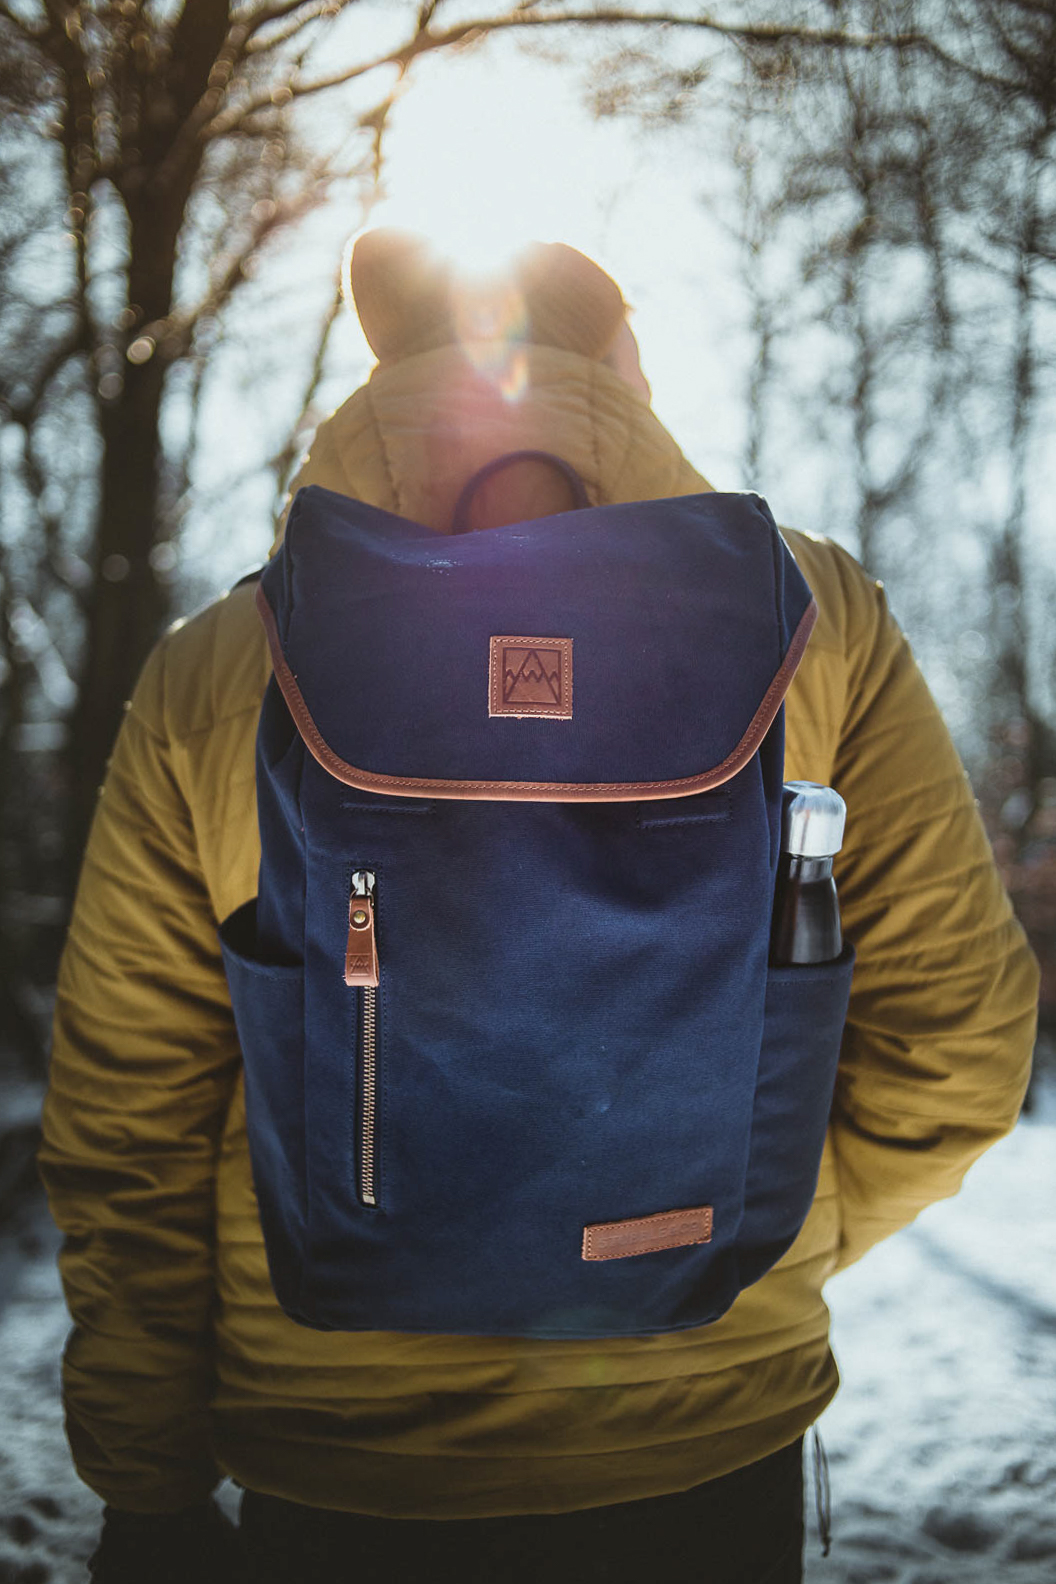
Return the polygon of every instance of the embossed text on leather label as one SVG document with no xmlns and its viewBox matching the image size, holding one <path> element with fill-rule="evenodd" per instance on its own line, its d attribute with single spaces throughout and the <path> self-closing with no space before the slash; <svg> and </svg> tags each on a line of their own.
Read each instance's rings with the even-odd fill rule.
<svg viewBox="0 0 1056 1584">
<path fill-rule="evenodd" d="M 572 719 L 572 639 L 522 636 L 493 636 L 490 641 L 489 684 L 489 716 L 537 716 L 561 719 Z"/>
<path fill-rule="evenodd" d="M 709 1242 L 712 1236 L 713 1210 L 710 1205 L 619 1221 L 589 1225 L 584 1228 L 582 1255 L 583 1260 L 602 1260 L 626 1257 L 673 1248 Z"/>
</svg>

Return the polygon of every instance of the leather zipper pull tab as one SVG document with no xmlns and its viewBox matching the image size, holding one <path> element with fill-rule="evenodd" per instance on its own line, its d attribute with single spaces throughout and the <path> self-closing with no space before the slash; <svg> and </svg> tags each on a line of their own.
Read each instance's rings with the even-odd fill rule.
<svg viewBox="0 0 1056 1584">
<path fill-rule="evenodd" d="M 374 900 L 374 874 L 358 870 L 352 877 L 353 888 L 349 906 L 349 928 L 344 971 L 345 984 L 354 987 L 376 987 L 379 983 L 379 968 L 375 929 Z"/>
</svg>

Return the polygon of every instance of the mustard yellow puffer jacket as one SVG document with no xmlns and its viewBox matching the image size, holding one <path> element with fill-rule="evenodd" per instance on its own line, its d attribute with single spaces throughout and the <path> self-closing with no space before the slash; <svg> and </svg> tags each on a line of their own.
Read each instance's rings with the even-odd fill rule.
<svg viewBox="0 0 1056 1584">
<path fill-rule="evenodd" d="M 851 811 L 838 873 L 846 930 L 859 955 L 827 1149 L 812 1213 L 790 1253 L 714 1326 L 649 1338 L 596 1342 L 310 1332 L 280 1313 L 269 1284 L 247 1154 L 240 1058 L 216 935 L 218 923 L 255 893 L 259 853 L 254 794 L 254 732 L 270 666 L 250 587 L 240 587 L 167 635 L 148 662 L 119 736 L 91 838 L 61 973 L 42 1165 L 54 1215 L 67 1237 L 61 1265 L 74 1325 L 64 1363 L 69 1435 L 80 1475 L 113 1505 L 145 1511 L 175 1509 L 205 1496 L 223 1470 L 250 1487 L 301 1502 L 383 1515 L 441 1517 L 571 1509 L 681 1490 L 780 1448 L 805 1429 L 837 1389 L 822 1288 L 828 1275 L 958 1186 L 967 1165 L 1015 1120 L 1032 1051 L 1036 968 L 1001 888 L 961 765 L 879 587 L 835 544 L 791 533 L 788 540 L 821 608 L 817 628 L 787 701 L 787 776 L 835 784 Z M 529 348 L 526 394 L 479 423 L 464 354 L 448 345 L 385 363 L 320 432 L 302 477 L 441 527 L 463 482 L 489 455 L 527 445 L 558 452 L 579 469 L 594 501 L 622 501 L 706 490 L 641 398 L 601 363 L 559 348 Z"/>
</svg>

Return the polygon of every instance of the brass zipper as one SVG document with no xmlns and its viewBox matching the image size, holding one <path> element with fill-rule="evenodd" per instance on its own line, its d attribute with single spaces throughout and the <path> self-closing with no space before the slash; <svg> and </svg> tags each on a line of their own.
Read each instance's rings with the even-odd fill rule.
<svg viewBox="0 0 1056 1584">
<path fill-rule="evenodd" d="M 360 989 L 361 997 L 358 1037 L 360 1064 L 359 1190 L 362 1203 L 370 1208 L 376 1206 L 377 1054 L 377 990 L 379 975 L 374 918 L 375 900 L 375 875 L 368 871 L 353 872 L 349 912 L 349 933 L 345 965 L 345 983 Z"/>
<path fill-rule="evenodd" d="M 376 1097 L 377 1088 L 376 1011 L 376 987 L 363 987 L 362 994 L 361 1035 L 362 1084 L 361 1142 L 360 1158 L 360 1190 L 363 1203 L 371 1207 L 376 1206 L 375 1173 Z"/>
</svg>

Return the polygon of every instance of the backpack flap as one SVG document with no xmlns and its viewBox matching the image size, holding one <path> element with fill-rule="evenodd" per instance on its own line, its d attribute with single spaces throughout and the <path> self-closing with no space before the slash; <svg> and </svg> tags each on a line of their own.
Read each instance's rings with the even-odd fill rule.
<svg viewBox="0 0 1056 1584">
<path fill-rule="evenodd" d="M 812 630 L 817 608 L 763 501 L 758 496 L 713 494 L 582 510 L 459 536 L 444 534 L 313 485 L 297 492 L 282 548 L 264 571 L 258 597 L 279 685 L 305 745 L 334 777 L 363 791 L 406 797 L 548 801 L 640 801 L 704 791 L 734 776 L 755 752 L 776 714 Z"/>
</svg>

